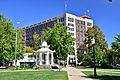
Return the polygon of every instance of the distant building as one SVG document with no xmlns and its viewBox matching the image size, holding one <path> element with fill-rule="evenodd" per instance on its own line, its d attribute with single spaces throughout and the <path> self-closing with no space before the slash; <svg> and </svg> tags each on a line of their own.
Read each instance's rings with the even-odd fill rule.
<svg viewBox="0 0 120 80">
<path fill-rule="evenodd" d="M 77 50 L 82 44 L 82 46 L 86 46 L 84 43 L 86 37 L 85 36 L 86 32 L 88 28 L 93 26 L 93 21 L 90 17 L 86 15 L 82 16 L 77 16 L 69 13 L 65 13 L 65 14 L 58 16 L 42 22 L 39 22 L 39 23 L 28 26 L 25 28 L 24 28 L 26 32 L 26 46 L 31 46 L 33 42 L 32 37 L 32 36 L 36 31 L 37 35 L 38 33 L 40 37 L 42 36 L 42 32 L 48 28 L 46 27 L 53 27 L 55 23 L 59 22 L 63 25 L 68 27 L 67 33 L 72 35 L 76 40 L 75 43 L 74 41 L 72 46 L 74 47 L 75 51 L 75 55 L 77 54 Z"/>
</svg>

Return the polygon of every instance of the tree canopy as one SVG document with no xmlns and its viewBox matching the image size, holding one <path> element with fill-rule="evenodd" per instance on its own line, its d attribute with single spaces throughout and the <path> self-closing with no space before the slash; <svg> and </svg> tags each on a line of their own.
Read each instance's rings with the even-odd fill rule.
<svg viewBox="0 0 120 80">
<path fill-rule="evenodd" d="M 25 52 L 30 53 L 34 52 L 33 51 L 31 47 L 30 46 L 26 46 L 28 47 L 25 47 Z"/>
<path fill-rule="evenodd" d="M 43 38 L 46 42 L 47 40 L 47 42 L 50 46 L 51 49 L 56 51 L 56 54 L 54 55 L 56 59 L 57 58 L 66 59 L 67 55 L 73 53 L 74 51 L 74 50 L 71 46 L 73 42 L 75 39 L 69 34 L 67 34 L 67 26 L 63 26 L 59 23 L 56 23 L 53 28 L 50 28 L 49 26 L 48 30 L 45 31 L 43 37 L 45 38 Z"/>
<path fill-rule="evenodd" d="M 0 65 L 1 65 L 6 62 L 8 62 L 14 59 L 15 45 L 15 32 L 12 22 L 10 22 L 10 20 L 6 18 L 4 18 L 4 17 L 1 13 L 0 16 Z"/>
<path fill-rule="evenodd" d="M 120 57 L 120 35 L 117 34 L 115 37 L 116 41 L 114 42 L 112 42 L 111 47 L 116 51 L 116 55 L 119 55 Z"/>
<path fill-rule="evenodd" d="M 103 33 L 98 26 L 94 25 L 93 27 L 89 28 L 86 34 L 86 43 L 88 46 L 88 53 L 92 53 L 93 50 L 91 49 L 93 48 L 92 45 L 92 40 L 94 37 L 95 41 L 95 50 L 97 63 L 102 63 L 106 61 L 104 59 L 106 58 L 104 58 L 106 54 L 106 49 L 107 51 L 108 45 L 106 41 L 105 42 L 105 37 Z"/>
<path fill-rule="evenodd" d="M 120 56 L 120 34 L 118 34 L 115 36 L 115 40 L 116 41 L 112 42 L 111 46 L 112 54 L 113 58 L 112 58 L 115 62 L 120 64 L 120 60 L 119 62 Z"/>
</svg>

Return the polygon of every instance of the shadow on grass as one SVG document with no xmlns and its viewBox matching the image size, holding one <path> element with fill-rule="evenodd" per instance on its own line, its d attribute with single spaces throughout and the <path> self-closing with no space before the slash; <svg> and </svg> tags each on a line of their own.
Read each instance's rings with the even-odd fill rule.
<svg viewBox="0 0 120 80">
<path fill-rule="evenodd" d="M 105 75 L 101 76 L 97 76 L 96 78 L 92 76 L 89 76 L 90 78 L 102 80 L 120 80 L 120 76 L 112 76 Z"/>
</svg>

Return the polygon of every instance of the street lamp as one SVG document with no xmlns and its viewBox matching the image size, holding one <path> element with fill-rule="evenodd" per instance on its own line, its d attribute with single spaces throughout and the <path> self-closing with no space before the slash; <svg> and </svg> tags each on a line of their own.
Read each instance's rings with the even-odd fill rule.
<svg viewBox="0 0 120 80">
<path fill-rule="evenodd" d="M 84 51 L 85 58 L 86 60 L 86 51 Z"/>
<path fill-rule="evenodd" d="M 84 51 L 84 56 L 85 54 L 84 61 L 84 67 L 86 68 L 87 63 L 86 60 L 86 51 Z"/>
<path fill-rule="evenodd" d="M 96 70 L 96 59 L 95 50 L 95 46 L 94 48 L 95 44 L 95 39 L 93 37 L 92 41 L 93 47 L 93 52 L 94 62 L 94 66 L 93 64 L 94 68 L 94 77 L 98 76 L 97 75 Z"/>
<path fill-rule="evenodd" d="M 86 55 L 86 51 L 84 51 L 85 56 Z"/>
<path fill-rule="evenodd" d="M 15 46 L 16 44 L 15 49 L 15 70 L 16 68 L 16 59 L 17 47 L 17 29 L 16 31 L 16 41 Z"/>
<path fill-rule="evenodd" d="M 15 68 L 16 70 L 16 65 L 17 61 L 16 60 L 17 48 L 17 36 L 18 38 L 17 33 L 17 27 L 16 30 L 16 38 L 15 49 Z M 20 22 L 16 22 L 16 24 L 20 24 Z"/>
</svg>

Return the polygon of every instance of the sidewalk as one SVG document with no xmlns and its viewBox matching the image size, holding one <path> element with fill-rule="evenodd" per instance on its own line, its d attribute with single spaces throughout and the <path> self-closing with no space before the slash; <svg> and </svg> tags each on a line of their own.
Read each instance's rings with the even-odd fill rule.
<svg viewBox="0 0 120 80">
<path fill-rule="evenodd" d="M 73 67 L 68 67 L 63 69 L 65 71 L 67 71 L 69 80 L 94 80 L 90 78 L 79 70 Z"/>
</svg>

